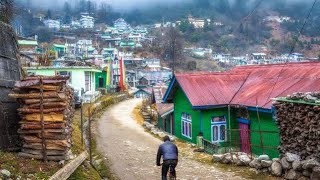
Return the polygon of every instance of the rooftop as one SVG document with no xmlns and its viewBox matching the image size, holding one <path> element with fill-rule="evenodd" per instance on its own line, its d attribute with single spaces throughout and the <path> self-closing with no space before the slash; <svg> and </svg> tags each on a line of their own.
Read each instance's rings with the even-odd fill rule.
<svg viewBox="0 0 320 180">
<path fill-rule="evenodd" d="M 295 63 L 266 65 L 257 65 L 237 67 L 227 72 L 219 73 L 180 74 L 176 74 L 175 78 L 172 81 L 164 98 L 165 103 L 168 100 L 173 98 L 173 93 L 178 86 L 181 87 L 193 108 L 205 108 L 213 106 L 226 105 L 231 104 L 270 109 L 272 105 L 272 98 L 284 96 L 297 92 L 312 92 L 320 90 L 320 62 L 306 63 Z"/>
<path fill-rule="evenodd" d="M 34 40 L 18 40 L 18 44 L 21 45 L 30 45 L 37 46 L 38 44 L 38 42 Z"/>
</svg>

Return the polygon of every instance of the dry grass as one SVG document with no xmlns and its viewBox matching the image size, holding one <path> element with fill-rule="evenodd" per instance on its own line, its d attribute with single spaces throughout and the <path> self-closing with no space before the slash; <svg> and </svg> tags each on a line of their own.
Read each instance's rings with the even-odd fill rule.
<svg viewBox="0 0 320 180">
<path fill-rule="evenodd" d="M 144 123 L 144 119 L 141 113 L 141 110 L 142 104 L 140 104 L 134 108 L 132 112 L 133 117 L 137 122 L 138 124 L 142 125 Z"/>
</svg>

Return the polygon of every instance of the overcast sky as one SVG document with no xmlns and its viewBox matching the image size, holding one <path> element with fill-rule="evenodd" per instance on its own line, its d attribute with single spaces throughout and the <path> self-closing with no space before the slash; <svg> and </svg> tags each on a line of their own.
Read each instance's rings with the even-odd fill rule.
<svg viewBox="0 0 320 180">
<path fill-rule="evenodd" d="M 170 5 L 178 3 L 186 3 L 192 1 L 190 0 L 91 0 L 91 2 L 95 2 L 95 3 L 99 4 L 102 2 L 104 2 L 111 5 L 114 9 L 119 10 L 124 10 L 139 9 L 152 6 L 159 5 Z M 27 3 L 29 2 L 33 7 L 48 8 L 55 8 L 63 6 L 64 2 L 70 2 L 68 3 L 73 4 L 79 1 L 80 0 L 16 0 L 22 2 Z"/>
<path fill-rule="evenodd" d="M 164 5 L 169 6 L 173 4 L 181 3 L 185 4 L 193 0 L 91 0 L 91 2 L 95 2 L 97 4 L 101 4 L 99 3 L 104 2 L 111 5 L 114 9 L 119 11 L 124 10 L 140 9 L 148 7 L 150 7 L 158 5 Z M 54 9 L 55 8 L 62 7 L 64 3 L 65 2 L 69 2 L 70 4 L 74 4 L 80 0 L 15 0 L 26 3 L 31 3 L 33 7 L 48 8 Z M 262 6 L 266 6 L 267 4 L 271 5 L 274 1 L 278 2 L 280 1 L 288 3 L 302 2 L 309 3 L 313 2 L 315 0 L 269 0 L 263 2 Z M 250 4 L 255 5 L 256 0 L 247 0 L 247 5 L 251 6 L 250 5 Z M 231 5 L 238 0 L 227 0 L 229 1 Z M 216 0 L 210 0 L 213 2 Z"/>
</svg>

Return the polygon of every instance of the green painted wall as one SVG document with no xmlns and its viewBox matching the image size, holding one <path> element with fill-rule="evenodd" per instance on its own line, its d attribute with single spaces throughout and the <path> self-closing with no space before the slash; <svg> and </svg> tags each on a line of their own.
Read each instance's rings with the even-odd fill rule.
<svg viewBox="0 0 320 180">
<path fill-rule="evenodd" d="M 95 82 L 96 88 L 99 88 L 99 78 L 102 78 L 103 80 L 103 87 L 101 88 L 106 88 L 107 78 L 107 73 L 104 71 L 100 72 L 96 72 L 95 75 Z"/>
<path fill-rule="evenodd" d="M 203 138 L 211 142 L 212 133 L 211 130 L 211 119 L 212 117 L 221 116 L 225 116 L 226 118 L 227 125 L 227 129 L 238 129 L 238 124 L 236 120 L 236 113 L 235 109 L 230 107 L 230 124 L 229 121 L 229 116 L 228 107 L 221 107 L 223 108 L 219 108 L 208 110 L 206 110 L 202 111 L 203 125 Z M 231 132 L 228 134 L 227 132 L 227 141 L 231 138 L 232 141 L 234 142 L 239 135 L 239 133 L 237 132 Z M 229 143 L 221 143 L 219 144 L 223 147 L 229 146 Z"/>
<path fill-rule="evenodd" d="M 229 142 L 231 137 L 231 143 L 233 148 L 240 148 L 239 146 L 241 142 L 240 139 L 239 126 L 237 121 L 237 117 L 238 109 L 230 106 L 230 125 L 229 122 L 228 107 L 225 107 L 207 110 L 193 110 L 191 105 L 181 88 L 178 88 L 174 96 L 174 113 L 175 131 L 174 135 L 181 139 L 189 142 L 196 143 L 196 137 L 201 130 L 201 118 L 202 120 L 202 126 L 203 138 L 211 142 L 211 117 L 216 116 L 225 116 L 227 121 L 227 128 L 230 129 L 230 128 L 236 130 L 229 133 L 227 133 L 227 143 L 220 143 L 222 148 L 230 146 Z M 258 117 L 257 112 L 249 111 L 250 121 L 250 130 L 252 130 L 250 137 L 250 143 L 253 145 L 251 150 L 253 154 L 259 155 L 263 154 L 263 149 L 262 151 L 261 145 L 259 129 L 259 120 L 260 118 L 260 126 L 262 131 L 272 131 L 277 133 L 272 133 L 262 132 L 261 137 L 264 148 L 264 153 L 269 155 L 272 158 L 279 156 L 279 152 L 276 148 L 279 144 L 279 131 L 275 123 L 272 119 L 272 113 L 263 113 L 259 112 L 259 118 Z M 192 137 L 191 139 L 182 135 L 181 130 L 181 113 L 186 113 L 191 115 L 192 119 Z"/>
<path fill-rule="evenodd" d="M 262 137 L 262 143 L 264 147 L 264 153 L 269 155 L 272 159 L 279 156 L 279 152 L 276 148 L 280 143 L 279 130 L 276 125 L 274 121 L 272 119 L 272 114 L 270 113 L 265 113 L 259 112 L 259 117 L 258 119 L 258 115 L 256 111 L 249 111 L 250 118 L 251 122 L 250 126 L 251 134 L 250 133 L 251 144 L 257 147 L 252 147 L 252 153 L 258 155 L 264 154 L 263 153 L 263 149 L 262 151 L 260 137 Z M 260 136 L 259 129 L 259 119 L 260 119 L 260 122 L 261 134 Z M 276 133 L 262 132 L 264 131 L 274 131 L 278 133 Z M 253 131 L 258 131 L 256 132 Z"/>
<path fill-rule="evenodd" d="M 178 89 L 174 96 L 174 119 L 175 133 L 174 131 L 175 136 L 179 138 L 180 139 L 194 143 L 196 143 L 196 137 L 200 131 L 200 111 L 196 110 L 193 110 L 191 105 L 181 88 L 178 88 Z M 182 113 L 186 113 L 191 115 L 192 121 L 192 137 L 191 139 L 182 135 L 181 126 L 181 117 Z"/>
<path fill-rule="evenodd" d="M 164 130 L 163 119 L 161 116 L 158 116 L 158 124 L 157 125 L 159 129 Z"/>
</svg>

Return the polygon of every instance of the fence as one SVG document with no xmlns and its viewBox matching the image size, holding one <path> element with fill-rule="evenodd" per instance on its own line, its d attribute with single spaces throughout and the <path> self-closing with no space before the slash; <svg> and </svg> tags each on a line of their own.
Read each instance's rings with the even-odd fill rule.
<svg viewBox="0 0 320 180">
<path fill-rule="evenodd" d="M 279 135 L 279 131 L 262 131 L 239 129 L 228 129 L 225 133 L 227 140 L 224 142 L 217 143 L 213 143 L 204 139 L 202 140 L 204 151 L 210 154 L 218 154 L 230 152 L 244 152 L 252 156 L 255 155 L 267 154 L 271 157 L 279 157 L 279 152 L 278 147 L 280 143 Z"/>
</svg>

